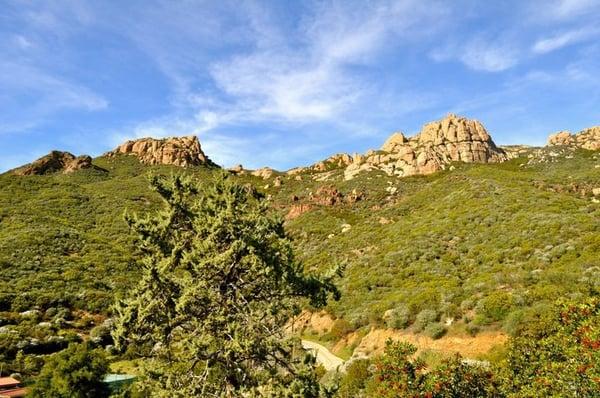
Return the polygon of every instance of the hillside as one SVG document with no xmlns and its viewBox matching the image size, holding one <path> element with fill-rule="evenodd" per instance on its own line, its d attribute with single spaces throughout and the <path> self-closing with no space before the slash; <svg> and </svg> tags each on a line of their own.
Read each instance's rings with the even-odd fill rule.
<svg viewBox="0 0 600 398">
<path fill-rule="evenodd" d="M 338 341 L 354 331 L 363 336 L 371 327 L 405 329 L 407 333 L 424 333 L 438 338 L 441 334 L 474 335 L 481 331 L 515 333 L 521 323 L 544 312 L 558 297 L 580 297 L 600 288 L 600 191 L 600 153 L 572 146 L 494 149 L 505 162 L 463 163 L 435 152 L 437 171 L 403 177 L 386 169 L 384 160 L 347 178 L 352 162 L 328 162 L 284 173 L 264 169 L 254 173 L 238 168 L 231 177 L 252 185 L 265 194 L 274 211 L 287 218 L 286 226 L 295 243 L 297 255 L 310 270 L 324 271 L 337 264 L 346 264 L 345 276 L 339 281 L 343 297 L 326 308 L 332 319 L 316 338 Z M 37 341 L 38 348 L 20 345 L 30 352 L 39 352 L 39 341 L 49 342 L 56 336 L 68 337 L 69 332 L 88 331 L 110 315 L 110 305 L 136 278 L 131 237 L 123 220 L 124 211 L 144 213 L 158 207 L 158 196 L 148 189 L 147 174 L 189 173 L 204 181 L 217 171 L 210 163 L 195 163 L 188 159 L 188 168 L 151 161 L 145 163 L 125 153 L 112 153 L 93 159 L 93 166 L 66 173 L 57 172 L 43 175 L 19 176 L 11 172 L 0 175 L 0 317 L 0 342 L 4 346 L 2 362 L 11 361 L 16 354 L 15 341 Z"/>
</svg>

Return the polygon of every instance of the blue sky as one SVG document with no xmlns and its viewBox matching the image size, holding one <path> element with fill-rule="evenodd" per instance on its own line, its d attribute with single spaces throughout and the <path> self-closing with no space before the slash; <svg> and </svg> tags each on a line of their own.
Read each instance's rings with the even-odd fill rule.
<svg viewBox="0 0 600 398">
<path fill-rule="evenodd" d="M 497 143 L 543 144 L 548 134 L 560 130 L 576 131 L 600 123 L 600 0 L 486 1 L 383 0 L 379 1 L 151 1 L 52 1 L 0 0 L 0 172 L 27 162 L 55 149 L 97 156 L 129 138 L 198 134 L 205 152 L 218 163 L 228 166 L 239 163 L 249 167 L 271 166 L 282 169 L 311 163 L 336 152 L 359 152 L 378 147 L 394 130 L 414 135 L 423 124 L 452 112 L 483 121 Z"/>
</svg>

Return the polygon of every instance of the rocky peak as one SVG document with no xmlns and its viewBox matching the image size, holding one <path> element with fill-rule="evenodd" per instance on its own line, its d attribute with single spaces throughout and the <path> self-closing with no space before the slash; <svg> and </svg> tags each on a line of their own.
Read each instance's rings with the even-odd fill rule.
<svg viewBox="0 0 600 398">
<path fill-rule="evenodd" d="M 484 142 L 491 146 L 495 147 L 490 136 L 483 125 L 479 121 L 465 118 L 453 114 L 449 114 L 443 119 L 426 124 L 416 138 L 422 144 L 440 145 L 448 143 L 473 142 Z"/>
<path fill-rule="evenodd" d="M 572 134 L 568 131 L 561 131 L 549 136 L 548 141 L 548 146 L 571 146 L 591 150 L 600 150 L 600 126 L 595 126 L 583 130 L 576 134 Z"/>
<path fill-rule="evenodd" d="M 76 156 L 68 152 L 56 151 L 51 151 L 49 154 L 42 157 L 31 163 L 13 170 L 14 174 L 25 176 L 28 175 L 43 175 L 57 172 L 61 172 L 66 174 L 71 173 L 77 170 L 91 168 L 97 168 L 92 165 L 92 159 L 89 155 Z"/>
<path fill-rule="evenodd" d="M 162 139 L 144 138 L 128 141 L 122 144 L 112 151 L 105 154 L 106 156 L 111 157 L 121 154 L 137 156 L 142 163 L 152 165 L 164 164 L 185 167 L 203 165 L 213 165 L 212 161 L 205 155 L 201 148 L 199 140 L 196 136 L 185 136 L 183 137 L 174 137 Z"/>
<path fill-rule="evenodd" d="M 407 176 L 421 174 L 428 174 L 445 169 L 451 162 L 482 163 L 506 161 L 508 157 L 504 150 L 496 146 L 484 126 L 478 121 L 450 114 L 440 120 L 425 124 L 419 133 L 412 137 L 407 137 L 401 132 L 394 133 L 386 140 L 380 151 L 369 151 L 363 155 L 337 155 L 309 168 L 314 171 L 323 171 L 331 167 L 345 166 L 345 179 L 351 179 L 362 171 L 378 170 L 385 171 L 388 175 Z"/>
<path fill-rule="evenodd" d="M 397 132 L 393 134 L 385 141 L 385 142 L 381 149 L 382 150 L 387 152 L 391 152 L 395 151 L 397 147 L 405 144 L 409 141 L 408 140 L 402 132 Z"/>
</svg>

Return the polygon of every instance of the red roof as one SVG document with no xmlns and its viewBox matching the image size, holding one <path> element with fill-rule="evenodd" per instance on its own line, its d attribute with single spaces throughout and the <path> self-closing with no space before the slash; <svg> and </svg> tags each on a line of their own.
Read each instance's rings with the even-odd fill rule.
<svg viewBox="0 0 600 398">
<path fill-rule="evenodd" d="M 19 385 L 20 383 L 19 381 L 11 377 L 0 377 L 0 389 L 7 388 L 15 387 Z"/>
<path fill-rule="evenodd" d="M 28 392 L 27 388 L 17 388 L 15 389 L 0 391 L 0 398 L 19 398 L 24 397 L 26 396 Z"/>
</svg>

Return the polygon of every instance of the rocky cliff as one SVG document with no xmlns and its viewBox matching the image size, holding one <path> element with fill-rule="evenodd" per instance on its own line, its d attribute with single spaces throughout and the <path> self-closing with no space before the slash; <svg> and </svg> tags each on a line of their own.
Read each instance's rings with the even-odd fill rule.
<svg viewBox="0 0 600 398">
<path fill-rule="evenodd" d="M 145 138 L 127 141 L 104 155 L 109 157 L 113 157 L 119 154 L 123 154 L 137 156 L 141 163 L 152 165 L 163 164 L 184 167 L 204 165 L 214 165 L 212 161 L 205 155 L 201 148 L 200 142 L 196 136 L 187 136 L 183 137 L 174 137 L 162 139 Z"/>
<path fill-rule="evenodd" d="M 100 169 L 92 165 L 92 159 L 90 156 L 84 155 L 77 157 L 69 152 L 53 151 L 46 155 L 29 164 L 25 165 L 13 170 L 14 174 L 25 176 L 26 175 L 41 175 L 59 172 L 67 174 L 82 169 L 95 168 Z"/>
<path fill-rule="evenodd" d="M 429 174 L 444 169 L 452 162 L 480 163 L 501 162 L 509 159 L 503 149 L 497 147 L 484 127 L 480 122 L 451 114 L 442 119 L 426 124 L 418 134 L 412 137 L 407 137 L 399 131 L 390 136 L 379 151 L 368 151 L 365 155 L 356 154 L 352 156 L 345 154 L 337 154 L 310 167 L 316 171 L 324 171 L 330 168 L 341 166 L 345 167 L 345 179 L 351 179 L 362 171 L 375 170 L 381 170 L 390 175 L 407 176 L 422 174 Z"/>
<path fill-rule="evenodd" d="M 572 134 L 567 131 L 563 131 L 550 135 L 548 139 L 548 146 L 569 146 L 591 150 L 600 150 L 600 126 L 595 126 L 584 130 L 583 130 L 576 134 Z"/>
</svg>

